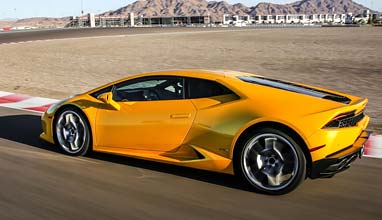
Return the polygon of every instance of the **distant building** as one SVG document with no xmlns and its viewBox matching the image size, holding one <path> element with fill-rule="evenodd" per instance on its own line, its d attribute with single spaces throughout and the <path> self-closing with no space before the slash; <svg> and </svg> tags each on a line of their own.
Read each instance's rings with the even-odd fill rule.
<svg viewBox="0 0 382 220">
<path fill-rule="evenodd" d="M 366 23 L 370 20 L 372 15 L 371 14 L 369 10 L 365 10 L 362 14 L 359 14 L 354 17 L 353 20 L 354 23 Z"/>
<path fill-rule="evenodd" d="M 353 17 L 352 13 L 348 13 L 345 19 L 345 24 L 353 24 Z"/>
<path fill-rule="evenodd" d="M 89 14 L 85 16 L 76 17 L 72 17 L 70 22 L 66 27 L 133 27 L 137 25 L 156 26 L 162 26 L 185 25 L 206 25 L 210 23 L 210 19 L 209 16 L 165 16 L 151 17 L 135 16 L 134 13 L 130 13 L 129 16 L 96 16 L 93 14 Z"/>
<path fill-rule="evenodd" d="M 141 20 L 141 24 L 144 25 L 158 26 L 159 25 L 170 25 L 168 26 L 179 25 L 181 26 L 186 25 L 205 25 L 210 23 L 210 19 L 209 16 L 167 16 L 163 17 L 142 17 Z"/>
<path fill-rule="evenodd" d="M 330 23 L 337 24 L 367 23 L 370 19 L 379 20 L 381 16 L 377 13 L 371 13 L 368 10 L 363 13 L 355 16 L 351 13 L 345 14 L 312 14 L 308 15 L 304 14 L 281 14 L 263 15 L 259 14 L 252 17 L 248 15 L 236 15 L 224 14 L 222 22 L 223 25 L 230 25 L 240 27 L 242 27 L 253 24 L 326 24 Z M 67 27 L 120 27 L 147 26 L 205 26 L 211 24 L 210 16 L 159 16 L 151 17 L 135 16 L 134 13 L 130 13 L 129 16 L 96 16 L 93 14 L 89 14 L 85 16 L 73 17 Z"/>
<path fill-rule="evenodd" d="M 242 24 L 325 24 L 329 23 L 338 24 L 350 24 L 358 21 L 361 19 L 367 22 L 371 15 L 369 11 L 366 11 L 358 17 L 353 17 L 352 13 L 344 14 L 337 14 L 333 13 L 329 14 L 313 14 L 309 15 L 303 14 L 294 14 L 262 15 L 256 15 L 252 17 L 248 17 L 235 15 L 231 15 L 225 14 L 223 17 L 223 24 L 227 25 L 231 25 L 238 26 Z M 373 14 L 373 18 L 379 16 Z"/>
<path fill-rule="evenodd" d="M 373 13 L 372 16 L 372 20 L 380 20 L 381 18 L 381 17 L 379 13 Z"/>
<path fill-rule="evenodd" d="M 243 26 L 247 26 L 245 25 L 250 24 L 252 23 L 251 19 L 249 15 L 229 15 L 225 14 L 224 16 L 223 14 L 223 24 L 226 25 Z"/>
</svg>

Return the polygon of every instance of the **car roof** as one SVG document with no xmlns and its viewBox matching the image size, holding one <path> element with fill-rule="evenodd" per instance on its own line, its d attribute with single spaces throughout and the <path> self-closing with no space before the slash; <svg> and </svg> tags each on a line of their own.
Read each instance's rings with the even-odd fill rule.
<svg viewBox="0 0 382 220">
<path fill-rule="evenodd" d="M 132 75 L 110 83 L 104 85 L 93 89 L 85 93 L 89 94 L 100 90 L 107 87 L 127 80 L 145 77 L 152 76 L 171 76 L 192 77 L 197 78 L 208 79 L 212 80 L 221 79 L 225 81 L 224 79 L 231 78 L 235 78 L 239 82 L 244 82 L 236 78 L 239 76 L 255 76 L 254 74 L 236 71 L 226 70 L 217 70 L 197 69 L 179 69 L 175 70 L 168 70 L 162 71 L 152 72 L 137 74 Z"/>
<path fill-rule="evenodd" d="M 212 78 L 224 78 L 228 77 L 247 76 L 251 75 L 253 76 L 254 74 L 247 73 L 243 72 L 227 70 L 218 70 L 198 69 L 180 69 L 176 70 L 170 70 L 154 72 L 136 75 L 137 77 L 141 77 L 146 75 L 149 76 L 158 75 L 158 76 L 163 75 L 180 76 L 187 77 L 191 77 Z"/>
</svg>

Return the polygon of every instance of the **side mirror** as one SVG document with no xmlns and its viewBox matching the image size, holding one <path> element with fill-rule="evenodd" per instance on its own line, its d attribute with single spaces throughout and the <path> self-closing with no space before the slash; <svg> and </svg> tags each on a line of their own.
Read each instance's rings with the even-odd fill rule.
<svg viewBox="0 0 382 220">
<path fill-rule="evenodd" d="M 98 96 L 98 100 L 99 100 L 106 104 L 110 106 L 114 109 L 116 110 L 120 110 L 120 105 L 116 102 L 113 100 L 113 96 L 112 92 L 106 92 L 108 93 L 104 93 Z"/>
</svg>

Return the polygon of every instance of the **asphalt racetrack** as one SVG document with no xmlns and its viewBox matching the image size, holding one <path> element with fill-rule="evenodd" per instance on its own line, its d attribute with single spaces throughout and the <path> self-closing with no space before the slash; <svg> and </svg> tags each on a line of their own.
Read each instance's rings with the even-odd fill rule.
<svg viewBox="0 0 382 220">
<path fill-rule="evenodd" d="M 85 37 L 113 36 L 118 35 L 145 34 L 156 33 L 164 32 L 164 29 L 166 33 L 173 32 L 180 32 L 203 31 L 212 31 L 225 30 L 228 28 L 163 28 L 159 27 L 155 28 L 120 28 L 114 27 L 112 28 L 84 28 L 62 29 L 33 30 L 22 31 L 0 32 L 0 44 L 5 43 L 15 43 L 27 41 L 34 41 L 52 39 L 80 38 Z M 240 30 L 237 28 L 230 28 L 230 30 Z"/>
<path fill-rule="evenodd" d="M 364 158 L 357 160 L 350 169 L 330 179 L 307 180 L 296 190 L 284 196 L 268 196 L 254 192 L 247 186 L 242 184 L 233 176 L 157 163 L 125 157 L 96 153 L 83 157 L 68 157 L 59 152 L 56 147 L 39 140 L 41 130 L 39 114 L 31 112 L 0 107 L 0 219 L 55 219 L 218 219 L 298 219 L 321 220 L 325 219 L 364 220 L 382 219 L 382 178 L 381 174 L 382 164 L 380 159 Z M 36 40 L 102 36 L 113 34 L 136 34 L 160 31 L 160 28 L 148 29 L 116 29 L 112 31 L 105 29 L 97 29 L 85 31 L 81 29 L 45 31 L 11 32 L 0 34 L 0 43 L 6 43 Z M 191 31 L 198 30 L 184 28 L 173 31 Z"/>
</svg>

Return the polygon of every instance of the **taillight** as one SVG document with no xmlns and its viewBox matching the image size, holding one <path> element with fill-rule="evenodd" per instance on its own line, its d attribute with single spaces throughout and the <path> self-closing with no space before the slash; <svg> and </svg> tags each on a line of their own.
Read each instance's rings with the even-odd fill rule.
<svg viewBox="0 0 382 220">
<path fill-rule="evenodd" d="M 326 128 L 339 128 L 352 127 L 357 125 L 357 123 L 363 119 L 365 115 L 364 115 L 363 111 L 355 115 L 355 111 L 351 111 L 353 112 L 343 113 L 338 115 L 332 120 L 323 127 Z"/>
</svg>

